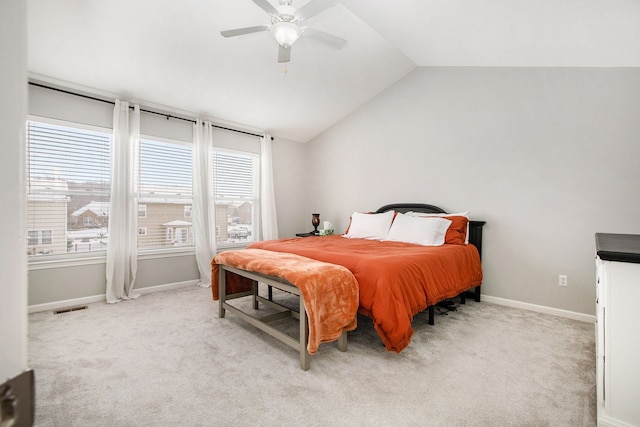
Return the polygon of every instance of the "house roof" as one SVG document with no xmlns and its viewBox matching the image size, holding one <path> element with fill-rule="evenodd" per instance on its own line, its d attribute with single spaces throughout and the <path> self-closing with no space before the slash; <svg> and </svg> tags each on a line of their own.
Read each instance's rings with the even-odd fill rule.
<svg viewBox="0 0 640 427">
<path fill-rule="evenodd" d="M 29 0 L 28 5 L 28 69 L 32 78 L 67 86 L 177 112 L 184 111 L 249 130 L 267 131 L 274 136 L 302 142 L 309 141 L 419 66 L 580 67 L 640 67 L 640 2 L 632 0 L 515 0 L 394 1 L 346 0 L 304 22 L 310 27 L 335 34 L 349 41 L 340 51 L 305 36 L 294 44 L 289 65 L 277 64 L 277 45 L 268 32 L 230 38 L 222 38 L 219 31 L 270 23 L 267 14 L 250 0 L 208 0 L 204 2 L 157 2 L 153 0 L 89 0 L 78 3 L 62 0 Z M 309 0 L 293 0 L 293 7 L 304 6 Z"/>
<path fill-rule="evenodd" d="M 71 214 L 72 216 L 77 217 L 82 215 L 87 212 L 91 212 L 98 216 L 109 216 L 110 207 L 110 203 L 108 202 L 91 201 L 90 203 L 82 207 Z"/>
</svg>

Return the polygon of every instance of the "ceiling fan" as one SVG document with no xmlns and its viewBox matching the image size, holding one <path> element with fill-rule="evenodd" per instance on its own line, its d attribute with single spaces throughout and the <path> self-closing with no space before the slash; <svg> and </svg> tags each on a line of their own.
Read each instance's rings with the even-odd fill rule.
<svg viewBox="0 0 640 427">
<path fill-rule="evenodd" d="M 291 53 L 291 47 L 303 34 L 312 37 L 339 50 L 346 44 L 346 40 L 331 34 L 305 26 L 301 26 L 302 22 L 322 12 L 336 4 L 337 0 L 311 0 L 300 9 L 296 9 L 291 6 L 292 0 L 279 0 L 279 6 L 275 7 L 266 0 L 253 0 L 253 2 L 265 11 L 271 18 L 271 24 L 221 31 L 221 35 L 225 37 L 232 37 L 265 31 L 269 31 L 279 45 L 278 62 L 285 63 L 290 61 Z"/>
</svg>

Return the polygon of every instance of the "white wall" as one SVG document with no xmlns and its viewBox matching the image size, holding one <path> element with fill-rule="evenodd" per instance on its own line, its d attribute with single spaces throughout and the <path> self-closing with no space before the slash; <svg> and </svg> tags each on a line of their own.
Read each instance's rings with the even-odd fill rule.
<svg viewBox="0 0 640 427">
<path fill-rule="evenodd" d="M 0 144 L 2 151 L 0 158 L 0 182 L 2 182 L 2 206 L 0 210 L 0 233 L 2 240 L 0 247 L 0 384 L 17 375 L 27 368 L 27 291 L 24 219 L 25 211 L 24 186 L 24 126 L 27 108 L 27 95 L 26 2 L 22 0 L 1 0 L 0 5 L 0 61 L 2 72 L 0 80 Z"/>
<path fill-rule="evenodd" d="M 483 291 L 487 295 L 587 314 L 594 314 L 594 232 L 640 233 L 640 73 L 640 69 L 526 68 L 442 68 L 419 68 L 308 144 L 308 208 L 333 219 L 339 229 L 345 229 L 352 210 L 368 211 L 390 202 L 423 202 L 438 205 L 450 211 L 470 210 L 473 219 L 486 220 L 483 253 L 484 282 Z M 558 287 L 558 274 L 568 274 L 569 287 Z"/>
<path fill-rule="evenodd" d="M 296 233 L 311 231 L 311 212 L 305 210 L 308 192 L 306 185 L 307 170 L 306 159 L 306 145 L 280 138 L 276 138 L 272 145 L 272 152 L 274 175 L 274 183 L 278 221 L 278 230 L 280 238 L 294 237 Z"/>
</svg>

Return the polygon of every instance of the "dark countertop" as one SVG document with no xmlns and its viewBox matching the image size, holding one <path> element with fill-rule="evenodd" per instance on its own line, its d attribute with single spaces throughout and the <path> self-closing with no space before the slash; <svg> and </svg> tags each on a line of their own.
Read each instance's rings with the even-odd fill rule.
<svg viewBox="0 0 640 427">
<path fill-rule="evenodd" d="M 620 234 L 596 233 L 596 253 L 602 260 L 635 263 L 640 263 L 640 235 Z"/>
</svg>

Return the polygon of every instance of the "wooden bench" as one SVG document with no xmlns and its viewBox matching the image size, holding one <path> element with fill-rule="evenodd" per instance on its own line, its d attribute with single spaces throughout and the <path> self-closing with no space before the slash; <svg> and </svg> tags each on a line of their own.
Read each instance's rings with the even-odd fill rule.
<svg viewBox="0 0 640 427">
<path fill-rule="evenodd" d="M 300 364 L 301 369 L 306 370 L 310 369 L 310 356 L 307 350 L 308 332 L 308 321 L 303 298 L 298 287 L 283 279 L 254 272 L 247 271 L 221 264 L 218 271 L 219 303 L 219 318 L 225 318 L 225 310 L 229 310 L 251 324 L 299 352 Z M 248 278 L 253 281 L 252 290 L 226 295 L 226 271 Z M 271 288 L 275 288 L 297 296 L 299 303 L 299 312 L 273 301 Z M 272 322 L 283 319 L 288 317 L 292 317 L 299 320 L 299 336 L 294 337 L 271 325 Z M 254 312 L 248 312 L 226 302 L 230 300 L 249 296 L 253 298 L 252 305 Z M 277 309 L 276 313 L 260 316 L 256 312 L 259 308 L 259 303 Z M 347 332 L 343 331 L 338 341 L 338 348 L 342 351 L 347 351 Z M 258 281 L 266 284 L 269 288 L 269 297 L 265 298 L 259 295 L 258 288 Z"/>
</svg>

